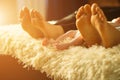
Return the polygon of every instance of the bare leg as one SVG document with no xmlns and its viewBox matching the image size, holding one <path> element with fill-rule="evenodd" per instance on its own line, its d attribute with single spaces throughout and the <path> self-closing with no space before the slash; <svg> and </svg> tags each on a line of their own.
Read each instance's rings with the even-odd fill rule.
<svg viewBox="0 0 120 80">
<path fill-rule="evenodd" d="M 91 45 L 96 44 L 100 44 L 101 43 L 101 39 L 96 29 L 95 29 L 91 23 L 91 9 L 90 5 L 87 4 L 87 5 L 80 7 L 77 13 L 76 18 L 76 25 L 78 29 L 83 37 L 86 43 L 91 46 Z"/>
<path fill-rule="evenodd" d="M 103 12 L 98 6 L 97 4 L 93 4 L 91 9 L 92 13 L 92 16 L 91 21 L 93 25 L 94 25 L 96 29 L 99 33 L 101 37 L 102 41 L 102 45 L 106 47 L 111 47 L 120 43 L 120 31 L 119 31 L 114 27 L 108 23 L 107 24 L 107 20 Z"/>
<path fill-rule="evenodd" d="M 44 36 L 42 32 L 40 31 L 38 30 L 40 29 L 35 28 L 31 21 L 31 18 L 30 13 L 28 9 L 28 7 L 27 9 L 26 7 L 22 9 L 20 13 L 20 18 L 21 24 L 24 30 L 29 33 L 32 37 L 37 38 L 43 37 Z"/>
<path fill-rule="evenodd" d="M 22 11 L 21 9 L 20 16 L 21 24 L 24 30 L 29 33 L 32 37 L 37 38 L 41 38 L 45 37 L 48 38 L 52 38 L 56 39 L 56 38 L 64 33 L 64 31 L 62 27 L 63 26 L 55 25 L 54 25 L 47 23 L 48 22 L 43 19 L 43 18 L 37 11 L 33 10 L 30 12 L 29 12 L 28 8 L 25 7 Z"/>
</svg>

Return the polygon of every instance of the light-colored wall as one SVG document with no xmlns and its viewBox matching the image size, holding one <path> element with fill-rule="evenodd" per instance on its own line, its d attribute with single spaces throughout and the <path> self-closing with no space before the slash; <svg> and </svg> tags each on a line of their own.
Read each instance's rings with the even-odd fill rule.
<svg viewBox="0 0 120 80">
<path fill-rule="evenodd" d="M 30 9 L 34 9 L 40 12 L 43 17 L 45 18 L 46 14 L 46 0 L 0 0 L 0 25 L 4 25 L 13 24 L 19 23 L 19 13 L 23 6 L 26 6 Z"/>
<path fill-rule="evenodd" d="M 34 9 L 40 12 L 43 17 L 45 17 L 46 13 L 46 0 L 17 0 L 18 4 L 18 8 L 19 10 L 24 6 L 26 6 L 30 9 Z"/>
<path fill-rule="evenodd" d="M 12 22 L 12 24 L 17 22 L 17 6 L 16 8 L 17 4 L 16 6 L 16 0 L 0 0 L 0 25 L 11 24 Z"/>
</svg>

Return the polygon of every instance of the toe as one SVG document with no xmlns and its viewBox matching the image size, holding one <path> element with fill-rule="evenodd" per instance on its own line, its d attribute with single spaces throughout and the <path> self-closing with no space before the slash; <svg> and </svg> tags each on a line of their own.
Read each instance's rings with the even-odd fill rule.
<svg viewBox="0 0 120 80">
<path fill-rule="evenodd" d="M 24 7 L 20 12 L 20 21 L 22 24 L 23 25 L 29 24 L 31 21 L 29 10 L 27 7 Z"/>
<path fill-rule="evenodd" d="M 34 15 L 35 10 L 32 9 L 30 13 L 31 13 L 31 18 L 34 19 L 35 17 L 35 13 Z"/>
<path fill-rule="evenodd" d="M 84 14 L 84 7 L 82 5 L 78 10 L 77 14 L 76 15 L 76 19 L 77 19 L 82 15 Z"/>
<path fill-rule="evenodd" d="M 98 14 L 99 14 L 102 21 L 107 21 L 107 17 L 106 19 L 104 12 L 99 8 L 101 7 L 97 7 Z"/>
<path fill-rule="evenodd" d="M 96 15 L 97 13 L 97 9 L 96 11 L 97 5 L 95 2 L 94 5 L 93 3 L 91 9 L 92 15 Z"/>
<path fill-rule="evenodd" d="M 31 10 L 31 20 L 34 25 L 36 25 L 36 24 L 38 20 L 35 13 L 35 10 Z"/>
<path fill-rule="evenodd" d="M 23 11 L 24 11 L 24 15 L 25 14 L 29 17 L 30 17 L 30 13 L 28 8 L 26 6 Z"/>
<path fill-rule="evenodd" d="M 34 10 L 32 10 L 31 13 L 31 20 L 34 25 L 41 25 L 39 24 L 43 25 L 44 20 L 40 13 L 38 11 Z"/>
<path fill-rule="evenodd" d="M 29 9 L 26 7 L 24 7 L 23 10 L 29 12 Z"/>
<path fill-rule="evenodd" d="M 37 21 L 39 21 L 37 17 L 36 16 L 36 12 L 37 11 L 33 10 L 31 12 L 31 20 L 34 25 L 38 25 L 39 22 Z"/>
<path fill-rule="evenodd" d="M 24 20 L 26 23 L 30 23 L 31 21 L 30 13 L 28 8 L 26 6 L 23 11 L 24 16 Z"/>
<path fill-rule="evenodd" d="M 37 11 L 35 11 L 36 17 L 37 18 L 40 20 L 43 20 L 43 16 Z"/>
<path fill-rule="evenodd" d="M 23 17 L 25 13 L 24 11 L 28 8 L 27 7 L 23 7 L 20 11 L 20 18 L 24 18 Z"/>
<path fill-rule="evenodd" d="M 86 4 L 84 7 L 85 13 L 89 15 L 91 15 L 91 8 L 89 4 Z"/>
</svg>

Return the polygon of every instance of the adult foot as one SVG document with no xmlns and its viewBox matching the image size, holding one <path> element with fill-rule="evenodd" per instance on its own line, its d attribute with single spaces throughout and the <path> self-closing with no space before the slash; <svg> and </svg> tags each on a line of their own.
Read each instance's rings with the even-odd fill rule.
<svg viewBox="0 0 120 80">
<path fill-rule="evenodd" d="M 32 23 L 33 23 L 35 28 L 39 29 L 44 35 L 45 37 L 50 38 L 56 39 L 58 37 L 64 33 L 64 31 L 62 27 L 63 26 L 57 25 L 53 25 L 44 20 L 40 13 L 34 10 L 31 12 L 31 17 Z"/>
<path fill-rule="evenodd" d="M 44 22 L 46 22 L 43 18 L 40 13 L 35 10 L 32 10 L 31 13 L 31 21 L 35 28 L 36 28 L 41 32 L 43 33 L 44 37 L 49 38 L 49 35 L 47 34 L 49 34 L 47 30 L 46 29 L 47 26 L 45 25 L 46 23 Z"/>
<path fill-rule="evenodd" d="M 96 29 L 99 33 L 100 36 L 102 40 L 102 45 L 106 47 L 111 47 L 120 43 L 120 31 L 119 31 L 114 27 L 108 23 L 107 24 L 107 20 L 103 12 L 99 7 L 97 4 L 93 4 L 91 8 L 92 14 L 92 16 L 91 21 L 93 25 L 94 25 Z"/>
<path fill-rule="evenodd" d="M 86 43 L 90 46 L 96 44 L 100 44 L 101 40 L 99 35 L 95 28 L 95 26 L 94 28 L 92 24 L 91 23 L 91 9 L 90 5 L 86 4 L 85 6 L 80 7 L 76 15 L 76 25 L 78 29 L 83 37 Z"/>
<path fill-rule="evenodd" d="M 29 33 L 32 37 L 37 38 L 39 38 L 44 37 L 43 33 L 38 29 L 33 26 L 35 25 L 31 22 L 31 18 L 30 11 L 27 9 L 29 8 L 24 7 L 20 12 L 20 19 L 22 27 L 25 31 Z"/>
</svg>

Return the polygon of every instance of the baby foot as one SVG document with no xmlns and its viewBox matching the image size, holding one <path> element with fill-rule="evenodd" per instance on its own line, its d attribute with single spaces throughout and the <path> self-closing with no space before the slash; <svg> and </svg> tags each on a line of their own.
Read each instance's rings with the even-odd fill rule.
<svg viewBox="0 0 120 80">
<path fill-rule="evenodd" d="M 98 6 L 97 4 L 93 4 L 91 8 L 92 14 L 92 16 L 91 21 L 93 25 L 94 25 L 96 29 L 99 33 L 100 36 L 102 40 L 102 45 L 106 47 L 112 47 L 112 46 L 117 44 L 120 43 L 120 30 L 119 32 L 116 28 L 115 30 L 115 27 L 114 27 L 108 23 L 107 24 L 107 20 L 103 12 Z"/>
<path fill-rule="evenodd" d="M 90 5 L 87 4 L 87 5 L 80 7 L 76 15 L 76 25 L 78 29 L 82 35 L 86 43 L 91 46 L 92 45 L 98 43 L 96 44 L 100 44 L 101 40 L 99 34 L 98 33 L 91 23 L 91 10 Z"/>
<path fill-rule="evenodd" d="M 120 27 L 120 17 L 114 19 L 110 22 L 113 23 L 114 23 L 113 26 L 118 27 Z"/>
<path fill-rule="evenodd" d="M 32 24 L 31 19 L 30 13 L 28 9 L 28 7 L 27 9 L 26 7 L 22 9 L 20 13 L 20 19 L 22 27 L 25 31 L 29 33 L 32 37 L 36 38 L 40 38 L 43 37 L 43 33 L 38 29 L 34 27 L 34 24 Z"/>
<path fill-rule="evenodd" d="M 119 23 L 120 25 L 120 17 L 113 19 L 112 22 L 117 23 Z"/>
</svg>

